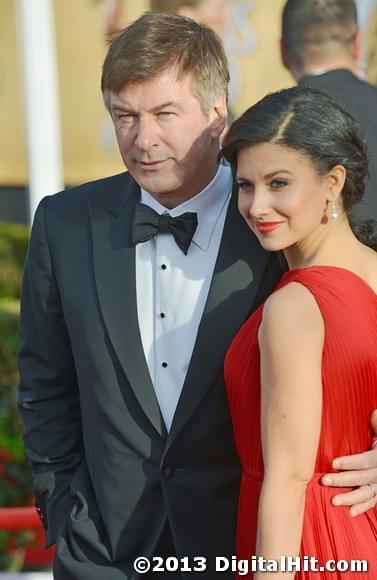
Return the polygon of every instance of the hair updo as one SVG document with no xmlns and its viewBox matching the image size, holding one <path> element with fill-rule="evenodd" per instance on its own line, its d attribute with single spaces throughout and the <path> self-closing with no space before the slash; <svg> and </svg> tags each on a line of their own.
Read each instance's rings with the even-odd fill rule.
<svg viewBox="0 0 377 580">
<path fill-rule="evenodd" d="M 321 175 L 325 175 L 336 165 L 342 165 L 346 171 L 346 177 L 341 196 L 343 207 L 349 218 L 351 208 L 362 199 L 368 172 L 368 163 L 366 138 L 361 127 L 347 111 L 333 98 L 321 91 L 308 87 L 295 87 L 276 92 L 268 95 L 247 110 L 232 124 L 223 141 L 221 155 L 229 161 L 234 171 L 236 167 L 238 152 L 251 146 L 263 143 L 271 143 L 285 146 L 298 151 L 307 157 Z M 368 227 L 360 224 L 353 229 L 363 243 L 377 247 L 376 240 L 376 223 L 368 219 Z"/>
</svg>

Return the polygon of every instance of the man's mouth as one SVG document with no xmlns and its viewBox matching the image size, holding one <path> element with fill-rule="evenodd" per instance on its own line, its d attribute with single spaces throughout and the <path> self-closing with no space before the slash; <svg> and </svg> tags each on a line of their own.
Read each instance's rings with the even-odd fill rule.
<svg viewBox="0 0 377 580">
<path fill-rule="evenodd" d="M 167 159 L 162 159 L 164 160 L 143 161 L 138 161 L 138 163 L 143 170 L 154 170 L 158 169 L 164 165 L 166 163 Z"/>
</svg>

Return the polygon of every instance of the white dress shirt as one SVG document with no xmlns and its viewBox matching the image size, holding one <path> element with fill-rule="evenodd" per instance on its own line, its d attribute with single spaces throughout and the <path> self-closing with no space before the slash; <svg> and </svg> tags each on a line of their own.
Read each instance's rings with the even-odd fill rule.
<svg viewBox="0 0 377 580">
<path fill-rule="evenodd" d="M 169 211 L 147 192 L 141 189 L 141 203 L 149 206 L 159 214 L 167 212 L 174 217 L 186 212 L 197 212 L 198 225 L 186 256 L 180 249 L 170 233 L 159 234 L 152 239 L 136 246 L 136 284 L 138 320 L 145 357 L 164 421 L 169 431 L 184 382 L 196 339 L 198 328 L 204 309 L 217 257 L 232 188 L 232 177 L 230 167 L 221 163 L 216 174 L 207 187 L 194 197 Z"/>
</svg>

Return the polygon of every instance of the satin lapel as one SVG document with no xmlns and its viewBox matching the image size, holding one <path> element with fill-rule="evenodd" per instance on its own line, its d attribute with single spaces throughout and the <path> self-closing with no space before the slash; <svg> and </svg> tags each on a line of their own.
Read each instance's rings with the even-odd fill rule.
<svg viewBox="0 0 377 580">
<path fill-rule="evenodd" d="M 144 355 L 138 323 L 135 275 L 135 249 L 131 242 L 131 228 L 135 205 L 139 194 L 138 186 L 133 182 L 121 191 L 111 193 L 104 203 L 91 202 L 89 208 L 92 230 L 94 269 L 100 307 L 105 324 L 114 350 L 128 379 L 135 396 L 143 410 L 158 433 L 162 436 L 166 436 L 166 431 Z"/>
<path fill-rule="evenodd" d="M 236 196 L 234 191 L 224 226 L 223 236 L 207 301 L 199 329 L 191 361 L 167 442 L 167 448 L 193 413 L 222 368 L 224 357 L 231 340 L 251 311 L 254 299 L 267 263 L 267 255 L 261 247 L 240 215 L 236 206 Z"/>
</svg>

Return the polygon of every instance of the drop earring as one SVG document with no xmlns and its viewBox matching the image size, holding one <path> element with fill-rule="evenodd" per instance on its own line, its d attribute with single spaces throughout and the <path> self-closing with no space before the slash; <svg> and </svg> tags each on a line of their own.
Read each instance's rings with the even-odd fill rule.
<svg viewBox="0 0 377 580">
<path fill-rule="evenodd" d="M 330 216 L 332 220 L 336 220 L 339 216 L 339 214 L 337 208 L 336 200 L 332 199 L 334 200 L 331 200 L 331 209 Z"/>
</svg>

